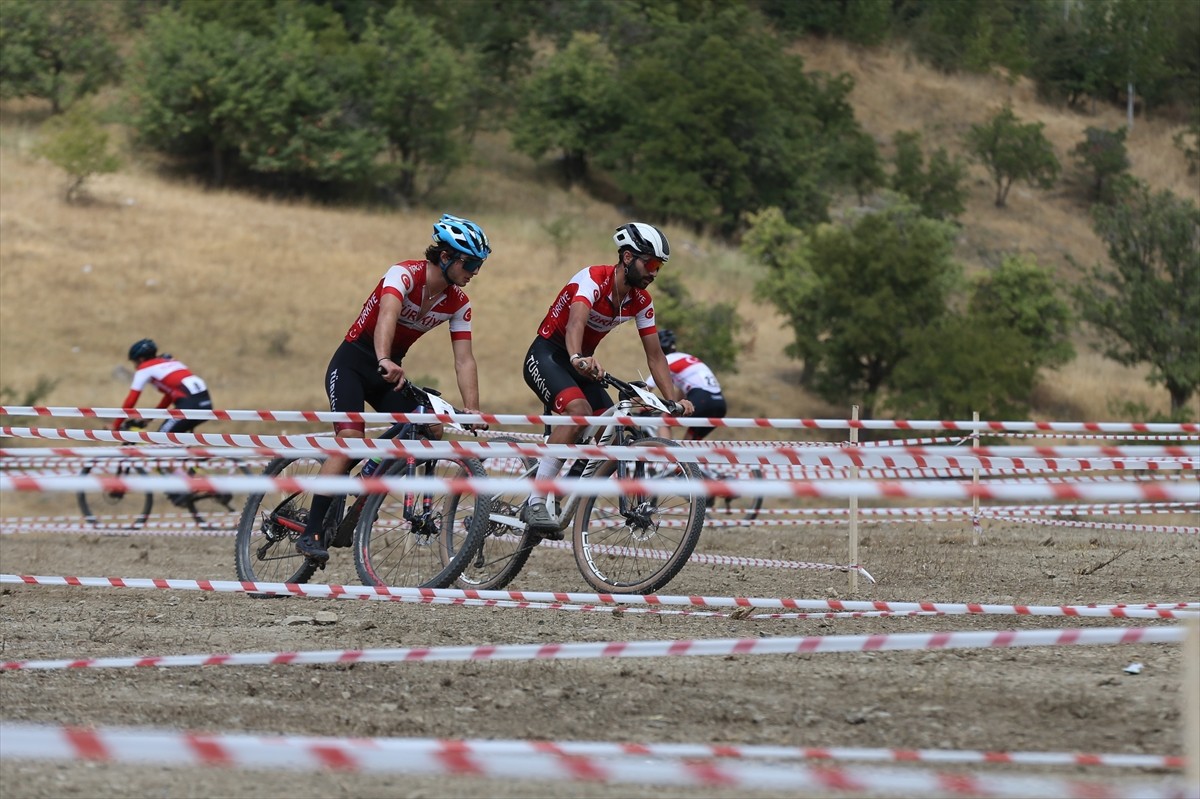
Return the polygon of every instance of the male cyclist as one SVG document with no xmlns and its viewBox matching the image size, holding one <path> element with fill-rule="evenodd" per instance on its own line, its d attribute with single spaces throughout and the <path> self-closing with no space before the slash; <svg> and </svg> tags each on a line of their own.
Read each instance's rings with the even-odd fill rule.
<svg viewBox="0 0 1200 799">
<path fill-rule="evenodd" d="M 681 401 L 681 415 L 690 415 L 694 407 L 672 384 L 669 368 L 656 334 L 652 297 L 647 289 L 671 254 L 667 239 L 659 229 L 646 223 L 630 222 L 618 228 L 613 238 L 618 248 L 617 264 L 590 266 L 578 272 L 558 293 L 526 354 L 522 371 L 526 383 L 540 399 L 547 414 L 581 416 L 599 413 L 611 406 L 613 402 L 599 381 L 606 373 L 594 353 L 599 342 L 620 324 L 634 320 L 640 336 L 648 366 L 668 400 Z M 562 538 L 546 507 L 546 493 L 534 490 L 521 514 L 530 530 L 547 538 Z M 583 427 L 566 425 L 551 427 L 547 444 L 574 444 Z M 536 476 L 540 480 L 551 480 L 558 475 L 564 460 L 548 456 L 541 458 Z"/>
<path fill-rule="evenodd" d="M 185 365 L 168 354 L 159 355 L 156 343 L 147 337 L 134 343 L 129 349 L 128 358 L 136 365 L 130 390 L 122 404 L 123 409 L 134 409 L 146 384 L 151 384 L 163 394 L 156 408 L 162 409 L 172 405 L 181 410 L 201 409 L 211 410 L 213 405 L 206 383 Z M 160 426 L 159 432 L 189 433 L 206 420 L 170 418 Z M 187 494 L 168 493 L 168 497 L 176 506 L 183 506 Z M 119 431 L 126 420 L 118 418 L 113 421 L 112 428 L 114 432 Z M 228 495 L 220 495 L 227 502 Z"/>
<path fill-rule="evenodd" d="M 407 393 L 399 393 L 406 383 L 402 359 L 415 341 L 438 325 L 448 323 L 457 381 L 466 413 L 478 413 L 479 397 L 477 366 L 472 350 L 470 301 L 463 289 L 477 274 L 491 251 L 488 238 L 475 222 L 445 213 L 433 226 L 432 242 L 426 249 L 423 260 L 402 261 L 389 268 L 365 303 L 329 363 L 325 385 L 332 412 L 363 412 L 367 403 L 378 412 L 401 413 L 412 411 L 417 405 Z M 299 552 L 323 567 L 328 558 L 327 544 L 321 526 L 333 497 L 314 493 L 305 531 L 295 544 Z M 332 455 L 323 462 L 319 475 L 345 475 L 352 461 L 343 455 Z M 360 422 L 335 422 L 335 435 L 340 439 L 364 437 L 365 425 Z"/>
<path fill-rule="evenodd" d="M 677 351 L 676 333 L 666 328 L 658 332 L 659 342 L 665 354 L 670 369 L 672 381 L 678 390 L 683 393 L 695 408 L 695 417 L 722 418 L 727 414 L 727 404 L 716 376 L 704 362 L 695 356 Z M 714 427 L 687 427 L 684 440 L 702 440 L 713 431 Z M 648 383 L 651 388 L 656 386 L 652 376 Z M 664 428 L 669 434 L 670 428 Z"/>
</svg>

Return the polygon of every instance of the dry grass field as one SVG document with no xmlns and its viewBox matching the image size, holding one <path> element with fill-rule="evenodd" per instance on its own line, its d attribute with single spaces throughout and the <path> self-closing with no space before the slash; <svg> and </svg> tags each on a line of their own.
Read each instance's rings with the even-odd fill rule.
<svg viewBox="0 0 1200 799">
<path fill-rule="evenodd" d="M 433 220 L 443 210 L 469 215 L 487 229 L 496 252 L 471 287 L 484 410 L 502 413 L 538 411 L 520 376 L 520 359 L 555 290 L 578 268 L 612 258 L 611 230 L 625 218 L 618 210 L 547 180 L 543 169 L 508 151 L 499 135 L 480 138 L 471 167 L 453 176 L 430 208 L 371 211 L 265 199 L 164 178 L 131 152 L 121 173 L 95 180 L 88 204 L 64 205 L 61 174 L 31 156 L 40 110 L 0 103 L 0 386 L 20 395 L 44 378 L 58 381 L 44 405 L 115 406 L 128 390 L 128 344 L 147 334 L 203 374 L 222 408 L 325 409 L 322 379 L 328 357 L 386 266 L 422 253 Z M 1180 755 L 1184 657 L 1176 644 L 566 661 L 241 666 L 0 671 L 1 721 L 197 730 L 218 733 L 751 744 L 755 745 Z M 429 606 L 297 598 L 263 601 L 231 593 L 20 586 L 0 589 L 0 649 L 7 660 L 521 643 L 587 642 L 1167 625 L 1177 622 L 1008 616 L 791 619 Z M 977 547 L 967 525 L 907 521 L 864 528 L 859 557 L 879 581 L 851 593 L 844 574 L 827 571 L 690 563 L 666 590 L 680 594 L 1045 605 L 1195 601 L 1200 595 L 1197 537 L 989 522 Z M 320 772 L 39 762 L 0 759 L 0 795 L 6 799 L 77 797 L 605 797 L 741 797 L 745 790 Z M 1008 97 L 1022 117 L 1043 120 L 1061 158 L 1089 125 L 1119 125 L 1120 113 L 1074 114 L 1038 105 L 1024 85 L 991 78 L 948 79 L 893 54 L 866 53 L 827 42 L 804 46 L 811 68 L 854 73 L 856 113 L 882 144 L 898 129 L 921 129 L 927 142 L 957 151 L 960 132 Z M 831 407 L 796 387 L 797 365 L 782 355 L 789 336 L 777 315 L 751 298 L 758 269 L 725 245 L 667 227 L 689 289 L 700 299 L 736 299 L 747 322 L 738 373 L 725 375 L 733 416 L 847 418 L 850 407 Z M 0 573 L 233 580 L 233 543 L 229 536 L 110 535 L 27 532 L 1 537 Z M 1070 185 L 1047 193 L 1015 189 L 1007 211 L 991 207 L 992 187 L 976 166 L 958 254 L 973 272 L 1011 251 L 1028 252 L 1072 280 L 1066 254 L 1088 264 L 1104 256 Z M 1112 419 L 1111 402 L 1136 402 L 1166 412 L 1167 392 L 1090 351 L 1081 338 L 1079 358 L 1038 388 L 1037 417 L 1068 421 Z M 697 553 L 841 564 L 847 560 L 846 528 L 840 525 L 705 528 Z M 1141 122 L 1130 143 L 1136 174 L 1195 198 L 1165 126 Z M 989 771 L 1022 776 L 1056 775 L 1109 786 L 1114 796 L 1135 783 L 1159 785 L 1176 775 L 1159 768 L 995 767 Z M 512 588 L 582 592 L 586 587 L 569 554 L 543 545 Z M 415 380 L 435 382 L 456 401 L 447 335 L 440 329 L 419 342 L 406 364 Z M 622 329 L 603 344 L 604 363 L 621 376 L 645 367 L 635 335 Z M 4 494 L 3 515 L 75 513 L 73 497 Z M 336 550 L 319 583 L 357 583 L 348 550 Z M 208 431 L 300 432 L 304 426 L 211 423 Z M 1197 525 L 1196 513 L 1145 521 Z M 553 228 L 573 231 L 556 250 Z"/>
</svg>

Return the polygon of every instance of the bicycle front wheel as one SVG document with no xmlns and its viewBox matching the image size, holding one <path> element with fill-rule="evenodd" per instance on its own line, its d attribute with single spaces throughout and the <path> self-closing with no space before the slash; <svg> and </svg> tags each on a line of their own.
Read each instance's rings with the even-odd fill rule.
<svg viewBox="0 0 1200 799">
<path fill-rule="evenodd" d="M 506 587 L 523 568 L 533 550 L 540 542 L 540 538 L 524 531 L 524 527 L 519 518 L 520 510 L 528 497 L 527 489 L 489 496 L 490 509 L 479 549 L 474 557 L 470 558 L 457 580 L 457 585 L 464 589 L 497 590 Z M 499 455 L 479 460 L 487 477 L 514 477 L 531 476 L 537 465 L 537 459 L 515 455 Z M 444 562 L 450 562 L 463 547 L 468 545 L 467 536 L 455 527 L 442 537 Z M 491 443 L 515 443 L 518 439 L 507 437 L 496 437 Z"/>
<path fill-rule="evenodd" d="M 316 564 L 299 554 L 295 548 L 295 541 L 305 527 L 312 498 L 311 493 L 297 493 L 276 489 L 269 493 L 249 495 L 243 508 L 235 539 L 235 563 L 238 579 L 242 581 L 306 583 L 317 570 Z M 276 458 L 269 463 L 263 472 L 266 476 L 292 478 L 315 476 L 322 463 L 314 458 Z"/>
<path fill-rule="evenodd" d="M 355 532 L 353 545 L 356 569 L 364 585 L 443 588 L 451 585 L 478 551 L 490 505 L 488 498 L 470 494 L 433 494 L 399 491 L 372 495 L 365 503 Z M 447 478 L 484 477 L 484 468 L 476 459 L 431 458 L 418 461 L 414 476 Z M 386 469 L 385 477 L 400 477 L 408 474 L 408 463 L 398 460 Z M 455 543 L 452 550 L 442 541 L 451 537 Z"/>
<path fill-rule="evenodd" d="M 142 527 L 147 520 L 153 504 L 153 494 L 137 492 L 114 488 L 109 490 L 99 489 L 77 493 L 78 505 L 87 523 L 99 529 L 136 529 Z M 119 459 L 106 459 L 91 463 L 82 469 L 81 475 L 105 478 L 119 478 L 146 476 L 146 470 Z"/>
<path fill-rule="evenodd" d="M 573 548 L 576 561 L 584 580 L 598 591 L 610 593 L 650 593 L 661 589 L 683 568 L 698 542 L 705 515 L 704 497 L 668 491 L 657 494 L 632 494 L 586 498 L 576 513 Z M 703 475 L 693 463 L 648 463 L 627 461 L 606 463 L 597 472 L 598 477 L 615 476 L 637 479 L 647 478 L 681 481 L 700 481 Z M 633 442 L 632 446 L 677 447 L 678 443 L 668 439 L 648 438 Z"/>
</svg>

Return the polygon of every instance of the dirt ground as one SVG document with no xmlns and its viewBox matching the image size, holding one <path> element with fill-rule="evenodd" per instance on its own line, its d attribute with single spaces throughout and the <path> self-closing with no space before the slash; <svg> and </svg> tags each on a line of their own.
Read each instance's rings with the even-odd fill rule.
<svg viewBox="0 0 1200 799">
<path fill-rule="evenodd" d="M 273 734 L 716 743 L 1024 751 L 1172 754 L 1182 753 L 1182 649 L 1174 644 L 911 652 L 520 662 L 20 671 L 0 672 L 4 720 Z M 767 620 L 457 607 L 299 598 L 257 600 L 241 595 L 179 591 L 5 586 L 0 593 L 4 659 L 302 650 L 464 644 L 679 639 L 1174 624 L 1161 622 L 996 616 L 801 620 Z M 664 594 L 1038 604 L 1195 601 L 1200 598 L 1200 541 L 1190 536 L 989 524 L 980 546 L 972 546 L 968 525 L 905 523 L 864 527 L 860 560 L 879 580 L 851 595 L 843 573 L 689 564 Z M 733 797 L 745 792 L 551 782 L 125 766 L 0 760 L 0 782 L 5 799 L 132 796 L 217 797 Z M 21 574 L 234 579 L 232 538 L 10 534 L 0 539 L 0 571 Z M 835 526 L 707 530 L 697 551 L 831 563 L 845 562 L 847 529 Z M 513 588 L 588 591 L 568 550 L 538 550 Z M 1163 773 L 1079 767 L 1048 772 L 1104 782 L 1163 780 Z M 349 550 L 337 550 L 321 581 L 356 584 Z M 284 624 L 285 618 L 336 613 L 333 625 Z M 1196 525 L 1196 514 L 1145 520 Z M 1124 673 L 1133 661 L 1145 664 L 1141 674 Z"/>
</svg>

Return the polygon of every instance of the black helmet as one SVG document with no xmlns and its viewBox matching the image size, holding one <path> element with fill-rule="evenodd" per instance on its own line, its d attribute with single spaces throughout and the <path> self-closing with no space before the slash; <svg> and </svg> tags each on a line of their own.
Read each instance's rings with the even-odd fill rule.
<svg viewBox="0 0 1200 799">
<path fill-rule="evenodd" d="M 658 331 L 658 338 L 662 348 L 665 353 L 671 353 L 676 351 L 676 337 L 673 331 L 666 329 Z"/>
<path fill-rule="evenodd" d="M 155 357 L 157 354 L 157 347 L 154 341 L 148 338 L 145 338 L 138 341 L 131 346 L 128 353 L 129 360 L 136 361 Z"/>
</svg>

